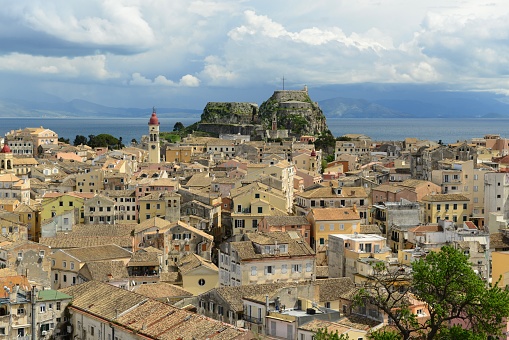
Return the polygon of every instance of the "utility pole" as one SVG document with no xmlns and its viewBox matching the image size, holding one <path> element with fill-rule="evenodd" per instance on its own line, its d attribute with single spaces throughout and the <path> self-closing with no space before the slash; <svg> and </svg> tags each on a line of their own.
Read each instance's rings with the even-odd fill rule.
<svg viewBox="0 0 509 340">
<path fill-rule="evenodd" d="M 36 314 L 37 316 L 36 309 L 36 295 L 37 293 L 36 286 L 32 286 L 30 302 L 31 302 L 32 311 L 31 312 L 31 329 L 32 327 L 31 333 L 32 331 L 31 339 L 33 340 L 37 340 L 37 330 L 36 323 L 37 325 Z"/>
</svg>

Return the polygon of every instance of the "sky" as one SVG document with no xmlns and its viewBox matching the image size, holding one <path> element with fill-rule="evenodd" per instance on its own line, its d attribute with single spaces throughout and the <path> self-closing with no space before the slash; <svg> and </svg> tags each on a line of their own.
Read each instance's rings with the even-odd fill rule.
<svg viewBox="0 0 509 340">
<path fill-rule="evenodd" d="M 329 84 L 381 83 L 446 84 L 450 89 L 484 91 L 509 94 L 509 1 L 397 0 L 317 0 L 309 1 L 281 0 L 162 0 L 15 0 L 0 0 L 0 96 L 35 100 L 65 100 L 80 99 L 115 107 L 173 107 L 202 109 L 208 101 L 247 101 L 260 103 L 285 84 L 285 89 L 300 89 L 306 84 L 311 90 Z"/>
</svg>

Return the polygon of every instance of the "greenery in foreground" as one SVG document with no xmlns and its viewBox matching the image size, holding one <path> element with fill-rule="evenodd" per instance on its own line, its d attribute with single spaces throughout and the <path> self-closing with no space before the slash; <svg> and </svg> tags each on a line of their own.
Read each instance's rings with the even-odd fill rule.
<svg viewBox="0 0 509 340">
<path fill-rule="evenodd" d="M 412 274 L 392 269 L 382 262 L 375 265 L 369 283 L 359 291 L 355 298 L 357 304 L 364 305 L 368 303 L 378 308 L 387 315 L 396 331 L 388 330 L 381 333 L 372 333 L 373 340 L 394 339 L 438 339 L 442 340 L 457 339 L 486 339 L 490 336 L 501 335 L 504 318 L 509 316 L 509 292 L 499 287 L 496 282 L 493 286 L 487 286 L 480 276 L 475 273 L 466 254 L 449 246 L 443 246 L 439 252 L 431 252 L 424 258 L 412 263 Z M 419 321 L 416 315 L 410 311 L 412 297 L 424 303 L 427 309 L 425 321 Z M 467 325 L 466 329 L 450 326 L 459 323 Z"/>
</svg>

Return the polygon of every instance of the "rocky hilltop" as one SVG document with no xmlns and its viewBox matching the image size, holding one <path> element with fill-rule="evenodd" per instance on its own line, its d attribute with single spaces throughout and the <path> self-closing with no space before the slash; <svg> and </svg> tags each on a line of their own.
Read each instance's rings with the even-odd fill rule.
<svg viewBox="0 0 509 340">
<path fill-rule="evenodd" d="M 277 130 L 288 130 L 289 134 L 298 135 L 320 135 L 324 133 L 330 134 L 326 122 L 326 118 L 317 103 L 311 100 L 306 87 L 302 90 L 289 90 L 275 91 L 272 96 L 259 107 L 256 103 L 236 102 L 210 102 L 205 106 L 198 126 L 198 130 L 214 134 L 220 133 L 257 135 L 263 137 L 267 130 L 271 130 L 273 120 L 277 121 Z"/>
<path fill-rule="evenodd" d="M 325 116 L 317 103 L 312 101 L 308 94 L 307 87 L 302 90 L 283 90 L 275 91 L 271 97 L 261 105 L 259 114 L 261 123 L 265 128 L 270 128 L 274 117 L 277 121 L 278 129 L 287 129 L 294 133 L 302 135 L 319 135 L 323 133 L 330 133 L 327 126 Z"/>
<path fill-rule="evenodd" d="M 255 124 L 259 123 L 258 110 L 258 104 L 242 102 L 209 102 L 204 109 L 201 118 L 201 123 L 230 124 Z"/>
</svg>

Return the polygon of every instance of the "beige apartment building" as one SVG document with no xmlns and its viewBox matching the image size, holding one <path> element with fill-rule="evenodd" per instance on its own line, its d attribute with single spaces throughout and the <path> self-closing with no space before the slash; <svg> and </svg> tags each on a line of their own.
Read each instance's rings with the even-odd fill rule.
<svg viewBox="0 0 509 340">
<path fill-rule="evenodd" d="M 315 272 L 315 253 L 307 243 L 301 238 L 292 236 L 287 232 L 274 232 L 266 234 L 258 233 L 251 233 L 243 235 L 242 241 L 236 242 L 225 242 L 220 245 L 219 256 L 219 281 L 221 286 L 239 286 L 249 284 L 255 284 L 282 282 L 291 282 L 307 280 L 311 280 Z"/>
<path fill-rule="evenodd" d="M 440 168 L 432 171 L 432 176 L 431 181 L 441 187 L 441 194 L 460 194 L 468 198 L 471 204 L 469 204 L 466 213 L 471 220 L 475 220 L 479 226 L 484 226 L 484 193 L 485 189 L 484 180 L 484 174 L 494 171 L 489 168 L 478 168 L 472 160 L 466 161 L 444 160 L 438 163 Z"/>
</svg>

